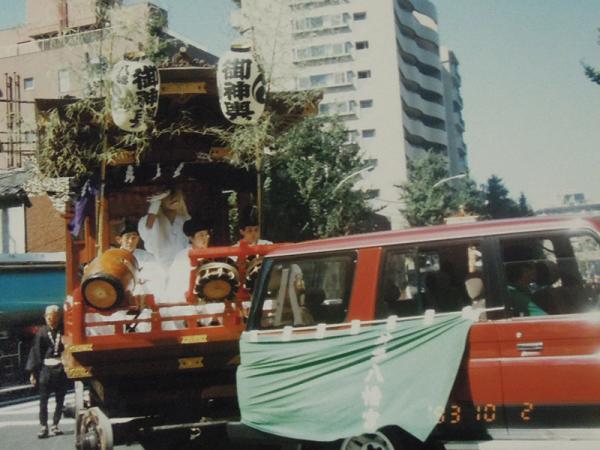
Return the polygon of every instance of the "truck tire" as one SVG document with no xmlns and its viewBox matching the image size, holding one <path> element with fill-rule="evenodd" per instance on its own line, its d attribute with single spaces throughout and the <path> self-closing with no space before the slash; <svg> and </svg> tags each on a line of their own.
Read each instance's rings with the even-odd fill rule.
<svg viewBox="0 0 600 450">
<path fill-rule="evenodd" d="M 340 450 L 420 450 L 424 449 L 423 444 L 397 427 L 385 427 L 373 433 L 367 433 L 349 438 L 345 439 L 340 446 Z"/>
</svg>

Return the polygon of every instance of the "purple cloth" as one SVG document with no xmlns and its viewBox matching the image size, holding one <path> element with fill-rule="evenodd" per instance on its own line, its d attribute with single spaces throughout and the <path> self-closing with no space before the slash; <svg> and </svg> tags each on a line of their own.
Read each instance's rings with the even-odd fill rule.
<svg viewBox="0 0 600 450">
<path fill-rule="evenodd" d="M 74 216 L 67 226 L 71 234 L 75 237 L 79 236 L 86 217 L 93 217 L 95 212 L 95 198 L 98 191 L 97 187 L 93 185 L 91 181 L 87 180 L 82 187 L 80 195 L 78 199 L 75 203 L 75 207 Z"/>
</svg>

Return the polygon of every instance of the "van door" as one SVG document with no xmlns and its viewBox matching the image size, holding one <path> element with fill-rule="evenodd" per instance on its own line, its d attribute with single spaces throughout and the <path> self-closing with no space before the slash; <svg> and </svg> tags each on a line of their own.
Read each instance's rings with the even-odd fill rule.
<svg viewBox="0 0 600 450">
<path fill-rule="evenodd" d="M 600 313 L 598 309 L 598 289 L 600 278 L 600 246 L 596 236 L 582 232 L 563 231 L 524 237 L 506 237 L 498 240 L 503 270 L 498 275 L 504 282 L 504 296 L 507 309 L 513 317 L 497 323 L 500 342 L 503 393 L 510 435 L 523 438 L 573 438 L 600 437 Z"/>
<path fill-rule="evenodd" d="M 380 283 L 377 300 L 376 318 L 382 319 L 392 314 L 402 317 L 422 315 L 427 309 L 433 309 L 438 313 L 460 311 L 463 307 L 475 304 L 482 307 L 496 306 L 493 287 L 495 282 L 488 271 L 494 264 L 493 257 L 488 256 L 486 240 L 472 239 L 458 241 L 427 243 L 416 246 L 402 246 L 389 248 L 384 252 Z M 448 403 L 431 412 L 439 418 L 439 423 L 434 432 L 436 439 L 484 439 L 507 436 L 503 410 L 500 359 L 496 322 L 490 320 L 473 324 L 471 328 L 466 352 Z M 479 285 L 478 291 L 471 288 Z M 487 319 L 495 318 L 491 313 Z"/>
</svg>

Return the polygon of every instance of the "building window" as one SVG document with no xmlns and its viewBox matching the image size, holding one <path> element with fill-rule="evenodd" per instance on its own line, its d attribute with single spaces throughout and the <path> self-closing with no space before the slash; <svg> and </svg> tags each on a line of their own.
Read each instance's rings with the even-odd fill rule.
<svg viewBox="0 0 600 450">
<path fill-rule="evenodd" d="M 326 15 L 307 17 L 292 21 L 292 26 L 295 33 L 302 33 L 311 31 L 316 32 L 339 29 L 348 27 L 350 18 L 349 13 L 342 13 L 344 14 Z"/>
<path fill-rule="evenodd" d="M 70 72 L 67 70 L 60 70 L 58 73 L 58 77 L 59 91 L 60 93 L 64 93 L 70 91 L 71 87 L 70 86 Z"/>
<path fill-rule="evenodd" d="M 313 75 L 306 77 L 301 77 L 297 79 L 297 87 L 300 89 L 316 88 L 339 87 L 352 85 L 354 74 L 349 70 L 348 72 L 342 72 L 323 74 Z"/>
<path fill-rule="evenodd" d="M 376 131 L 375 129 L 364 129 L 366 130 L 362 130 L 362 137 L 365 138 L 370 138 L 375 137 Z"/>
<path fill-rule="evenodd" d="M 34 88 L 34 78 L 32 77 L 28 77 L 30 78 L 24 78 L 23 81 L 23 86 L 24 90 L 33 90 Z"/>
<path fill-rule="evenodd" d="M 366 100 L 361 100 L 360 103 L 360 107 L 363 108 L 371 108 L 373 105 L 373 101 L 372 99 L 368 99 Z"/>
<path fill-rule="evenodd" d="M 365 70 L 363 71 L 359 71 L 357 72 L 357 76 L 359 79 L 363 79 L 370 78 L 371 76 L 371 71 L 369 70 Z"/>
<path fill-rule="evenodd" d="M 321 103 L 319 106 L 319 113 L 323 115 L 331 115 L 336 114 L 341 116 L 354 115 L 356 114 L 356 103 L 353 99 L 348 101 L 339 101 L 327 103 Z"/>
<path fill-rule="evenodd" d="M 357 143 L 359 135 L 359 134 L 358 130 L 348 130 L 346 133 L 346 141 L 345 143 L 349 144 L 353 144 Z"/>
<path fill-rule="evenodd" d="M 353 14 L 353 17 L 354 21 L 358 21 L 365 20 L 366 18 L 366 12 L 357 12 Z"/>
<path fill-rule="evenodd" d="M 357 41 L 355 45 L 357 50 L 369 49 L 369 45 L 368 41 Z"/>
<path fill-rule="evenodd" d="M 294 56 L 296 61 L 306 61 L 331 58 L 335 58 L 349 56 L 351 51 L 352 46 L 351 42 L 345 42 L 343 43 L 327 44 L 294 49 Z"/>
</svg>

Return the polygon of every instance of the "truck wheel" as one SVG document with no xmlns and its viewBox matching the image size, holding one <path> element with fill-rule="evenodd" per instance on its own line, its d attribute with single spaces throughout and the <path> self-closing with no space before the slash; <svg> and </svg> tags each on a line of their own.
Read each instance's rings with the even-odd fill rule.
<svg viewBox="0 0 600 450">
<path fill-rule="evenodd" d="M 76 443 L 76 448 L 83 450 L 113 450 L 113 435 L 112 426 L 109 420 L 103 412 L 97 406 L 89 409 L 82 411 L 77 418 Z"/>
<path fill-rule="evenodd" d="M 395 427 L 386 427 L 373 433 L 368 433 L 345 439 L 341 445 L 340 450 L 417 450 L 422 448 L 422 445 L 415 439 Z"/>
</svg>

